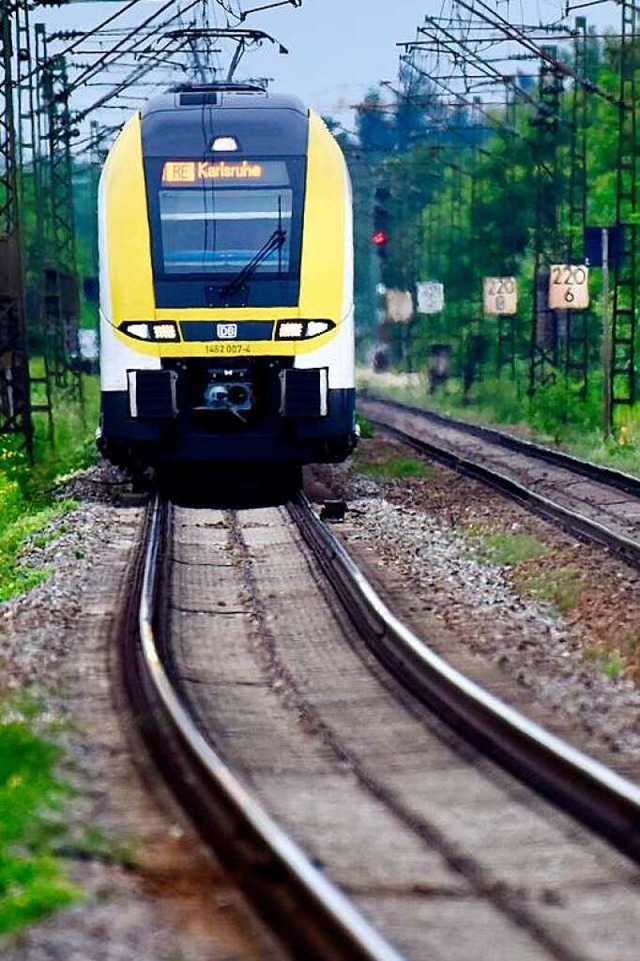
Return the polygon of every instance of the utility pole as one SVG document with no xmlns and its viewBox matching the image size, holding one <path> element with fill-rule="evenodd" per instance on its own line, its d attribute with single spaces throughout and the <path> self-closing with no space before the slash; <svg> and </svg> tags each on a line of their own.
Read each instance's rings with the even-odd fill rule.
<svg viewBox="0 0 640 961">
<path fill-rule="evenodd" d="M 52 347 L 52 364 L 57 384 L 67 386 L 70 378 L 75 395 L 82 399 L 82 376 L 80 367 L 78 342 L 79 292 L 77 273 L 71 144 L 73 125 L 69 107 L 70 92 L 65 58 L 59 55 L 49 57 L 44 25 L 36 24 L 36 54 L 40 72 L 43 111 L 42 152 L 47 158 L 48 228 L 45 232 L 47 240 L 44 291 L 44 299 L 49 341 Z"/>
<path fill-rule="evenodd" d="M 16 83 L 17 99 L 18 141 L 20 177 L 20 201 L 22 211 L 30 205 L 34 212 L 35 228 L 24 251 L 26 322 L 29 356 L 42 356 L 43 370 L 31 373 L 31 411 L 47 414 L 49 438 L 52 443 L 54 435 L 52 378 L 50 367 L 44 307 L 44 284 L 45 224 L 41 158 L 39 148 L 38 126 L 41 107 L 38 82 L 34 82 L 34 59 L 29 3 L 18 6 L 16 19 L 17 73 Z"/>
<path fill-rule="evenodd" d="M 513 314 L 497 314 L 497 344 L 496 371 L 497 379 L 501 378 L 503 368 L 507 368 L 511 382 L 516 382 L 516 334 L 517 316 Z M 514 143 L 517 136 L 518 104 L 518 99 L 514 91 L 505 85 L 505 113 L 507 120 L 510 141 Z M 505 208 L 509 209 L 513 202 L 514 180 L 514 167 L 511 163 L 505 167 L 503 188 Z M 512 248 L 504 252 L 503 267 L 505 275 L 516 274 L 516 256 Z"/>
<path fill-rule="evenodd" d="M 536 132 L 536 220 L 534 236 L 534 278 L 530 370 L 530 389 L 533 393 L 536 388 L 554 382 L 558 361 L 558 334 L 556 313 L 548 308 L 549 265 L 557 255 L 558 233 L 557 211 L 559 206 L 560 184 L 558 173 L 558 136 L 560 99 L 562 91 L 562 74 L 554 64 L 557 52 L 555 47 L 543 47 L 540 64 L 538 89 L 539 103 L 537 112 L 531 123 Z"/>
<path fill-rule="evenodd" d="M 622 257 L 616 260 L 613 279 L 613 302 L 610 394 L 612 420 L 616 407 L 634 404 L 636 397 L 636 377 L 635 373 L 637 284 L 636 265 L 638 230 L 635 221 L 637 210 L 637 198 L 636 83 L 638 10 L 633 0 L 621 0 L 622 27 L 620 45 L 619 99 L 618 106 L 618 149 L 616 211 L 616 223 L 622 227 L 623 241 Z"/>
<path fill-rule="evenodd" d="M 602 303 L 603 325 L 602 349 L 603 389 L 603 431 L 605 438 L 610 436 L 612 422 L 612 385 L 611 381 L 612 375 L 612 342 L 609 312 L 609 230 L 606 226 L 601 232 L 602 270 Z"/>
<path fill-rule="evenodd" d="M 587 220 L 587 152 L 588 92 L 585 84 L 577 80 L 586 81 L 587 49 L 587 22 L 585 17 L 576 17 L 576 35 L 574 43 L 574 70 L 575 78 L 572 95 L 570 166 L 568 220 L 567 264 L 582 263 L 584 259 L 584 232 Z M 572 380 L 582 398 L 586 397 L 588 386 L 589 356 L 589 310 L 566 310 L 565 373 L 568 382 Z"/>
<path fill-rule="evenodd" d="M 33 458 L 33 434 L 30 400 L 30 385 L 25 316 L 25 283 L 22 251 L 19 194 L 19 177 L 16 142 L 17 133 L 14 113 L 13 50 L 13 24 L 18 5 L 10 0 L 0 0 L 0 265 L 0 435 L 14 434 L 21 437 L 29 459 Z"/>
</svg>

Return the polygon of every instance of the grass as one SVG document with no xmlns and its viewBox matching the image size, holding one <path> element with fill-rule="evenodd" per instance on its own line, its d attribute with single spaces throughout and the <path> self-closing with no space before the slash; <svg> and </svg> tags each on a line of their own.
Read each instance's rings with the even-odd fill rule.
<svg viewBox="0 0 640 961">
<path fill-rule="evenodd" d="M 0 531 L 0 602 L 5 601 L 29 589 L 46 578 L 52 572 L 47 569 L 34 569 L 21 561 L 21 554 L 27 542 L 31 542 L 35 547 L 43 547 L 54 540 L 63 533 L 64 528 L 40 534 L 47 525 L 73 508 L 74 502 L 66 501 L 31 512 L 25 511 Z"/>
<path fill-rule="evenodd" d="M 625 664 L 620 652 L 617 650 L 606 651 L 598 647 L 591 647 L 585 651 L 584 657 L 588 662 L 593 664 L 608 677 L 614 681 L 618 680 L 624 675 Z"/>
<path fill-rule="evenodd" d="M 362 463 L 358 465 L 358 470 L 362 473 L 380 483 L 396 480 L 406 479 L 412 477 L 427 477 L 432 474 L 432 470 L 426 463 L 410 458 L 393 457 L 385 460 L 373 463 Z"/>
<path fill-rule="evenodd" d="M 63 875 L 55 855 L 55 849 L 66 833 L 63 817 L 65 801 L 70 792 L 53 772 L 60 753 L 53 730 L 43 723 L 39 708 L 23 698 L 21 702 L 5 700 L 0 706 L 0 934 L 6 934 L 79 899 L 80 895 Z"/>
<path fill-rule="evenodd" d="M 580 601 L 585 586 L 581 579 L 579 570 L 569 565 L 565 567 L 556 567 L 540 573 L 530 573 L 522 577 L 523 585 L 536 598 L 551 602 L 560 615 L 566 615 L 576 608 Z"/>
<path fill-rule="evenodd" d="M 550 552 L 547 546 L 532 535 L 516 533 L 486 533 L 474 531 L 474 536 L 480 540 L 480 556 L 492 563 L 505 566 L 514 566 L 547 556 Z"/>
<path fill-rule="evenodd" d="M 372 439 L 375 435 L 375 430 L 369 421 L 362 414 L 357 414 L 356 419 L 360 432 L 360 439 Z"/>
<path fill-rule="evenodd" d="M 571 565 L 545 567 L 537 563 L 553 555 L 553 549 L 537 538 L 527 533 L 495 532 L 472 525 L 467 531 L 479 545 L 480 559 L 499 565 L 516 568 L 515 580 L 519 588 L 533 598 L 551 603 L 559 615 L 567 615 L 577 607 L 586 586 L 578 569 Z"/>
<path fill-rule="evenodd" d="M 54 497 L 54 488 L 59 477 L 90 465 L 95 457 L 93 437 L 98 415 L 99 389 L 97 378 L 85 378 L 85 411 L 66 391 L 58 390 L 55 396 L 55 433 L 52 444 L 49 438 L 45 418 L 36 416 L 34 442 L 35 465 L 30 465 L 23 450 L 18 449 L 13 437 L 0 438 L 0 515 L 2 522 L 0 533 L 0 603 L 32 588 L 52 572 L 41 569 L 35 570 L 21 560 L 25 545 L 29 542 L 41 548 L 64 532 L 64 526 L 47 529 L 50 524 L 73 507 L 71 501 L 61 502 Z"/>
</svg>

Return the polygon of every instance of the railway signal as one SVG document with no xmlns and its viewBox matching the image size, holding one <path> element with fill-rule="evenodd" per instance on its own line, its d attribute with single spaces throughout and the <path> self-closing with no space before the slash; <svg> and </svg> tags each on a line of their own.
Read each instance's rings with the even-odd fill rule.
<svg viewBox="0 0 640 961">
<path fill-rule="evenodd" d="M 386 205 L 389 199 L 389 189 L 386 187 L 377 187 L 375 193 L 375 200 L 373 210 L 373 229 L 371 240 L 374 245 L 377 249 L 380 257 L 384 258 L 386 254 L 386 249 L 389 238 L 389 212 Z"/>
</svg>

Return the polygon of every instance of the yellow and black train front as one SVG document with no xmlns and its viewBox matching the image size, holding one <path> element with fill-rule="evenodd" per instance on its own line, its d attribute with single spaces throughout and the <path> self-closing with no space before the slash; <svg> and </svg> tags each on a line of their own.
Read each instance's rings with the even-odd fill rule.
<svg viewBox="0 0 640 961">
<path fill-rule="evenodd" d="M 354 443 L 354 401 L 353 261 L 350 184 L 342 152 L 321 120 L 298 101 L 255 90 L 185 87 L 155 100 L 129 120 L 109 153 L 100 184 L 101 384 L 102 392 L 101 447 L 117 462 L 152 464 L 170 461 L 305 463 L 343 459 Z"/>
</svg>

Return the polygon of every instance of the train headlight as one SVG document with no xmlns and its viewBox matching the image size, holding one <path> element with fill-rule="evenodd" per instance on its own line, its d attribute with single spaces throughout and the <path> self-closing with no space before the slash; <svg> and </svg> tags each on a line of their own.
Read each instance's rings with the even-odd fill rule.
<svg viewBox="0 0 640 961">
<path fill-rule="evenodd" d="M 321 335 L 331 330 L 336 326 L 334 322 L 329 320 L 307 320 L 297 321 L 281 320 L 276 324 L 275 340 L 297 340 L 310 339 Z"/>
<path fill-rule="evenodd" d="M 216 152 L 226 152 L 239 151 L 238 143 L 234 136 L 218 136 L 213 141 L 212 146 L 212 150 Z"/>
<path fill-rule="evenodd" d="M 288 321 L 280 321 L 277 326 L 276 333 L 276 339 L 284 340 L 301 339 L 304 335 L 304 326 L 302 322 Z"/>
<path fill-rule="evenodd" d="M 137 322 L 125 323 L 119 328 L 122 332 L 135 339 L 147 341 L 165 342 L 170 341 L 179 341 L 179 336 L 177 326 L 174 321 L 157 323 Z"/>
<path fill-rule="evenodd" d="M 310 338 L 318 336 L 325 333 L 330 330 L 335 326 L 331 321 L 325 320 L 312 320 L 307 322 L 307 326 L 305 334 L 305 338 Z"/>
<path fill-rule="evenodd" d="M 145 340 L 150 340 L 150 325 L 147 323 L 129 323 L 123 325 L 120 329 L 129 336 L 130 336 L 136 339 Z"/>
<path fill-rule="evenodd" d="M 150 325 L 153 337 L 157 341 L 173 341 L 178 340 L 178 333 L 176 324 L 172 322 L 167 322 Z"/>
</svg>

